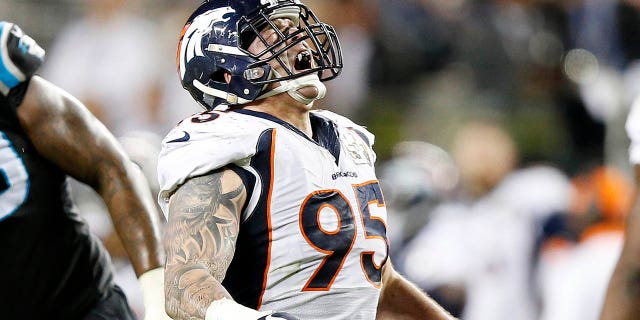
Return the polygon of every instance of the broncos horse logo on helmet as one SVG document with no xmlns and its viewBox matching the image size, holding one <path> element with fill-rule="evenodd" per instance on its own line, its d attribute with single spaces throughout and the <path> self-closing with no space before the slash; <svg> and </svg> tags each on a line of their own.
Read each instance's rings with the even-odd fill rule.
<svg viewBox="0 0 640 320">
<path fill-rule="evenodd" d="M 177 59 L 178 71 L 182 85 L 205 109 L 210 110 L 219 105 L 239 105 L 271 96 L 283 92 L 288 92 L 294 99 L 307 104 L 323 97 L 326 90 L 321 82 L 336 78 L 342 69 L 342 59 L 339 42 L 333 27 L 320 21 L 308 7 L 297 0 L 210 0 L 201 4 L 189 18 L 184 26 L 178 46 Z M 299 59 L 304 67 L 291 66 L 278 57 L 290 48 L 303 42 L 310 47 L 310 56 L 300 55 Z M 275 26 L 271 20 L 279 18 L 290 18 L 296 25 L 296 31 L 285 34 Z M 304 86 L 315 86 L 319 93 L 315 98 L 307 98 L 296 92 Z M 247 48 L 255 39 L 259 39 L 267 48 L 259 53 L 250 53 Z M 278 35 L 277 41 L 270 43 L 259 33 L 266 28 L 272 28 Z M 269 63 L 278 63 L 285 72 L 276 72 Z M 276 82 L 280 83 L 279 87 L 267 91 L 267 85 Z M 230 75 L 230 81 L 225 80 L 225 74 Z"/>
</svg>

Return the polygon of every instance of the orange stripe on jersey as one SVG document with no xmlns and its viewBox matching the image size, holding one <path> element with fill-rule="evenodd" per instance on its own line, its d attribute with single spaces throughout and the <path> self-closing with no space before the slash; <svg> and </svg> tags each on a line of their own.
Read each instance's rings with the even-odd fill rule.
<svg viewBox="0 0 640 320">
<path fill-rule="evenodd" d="M 267 281 L 271 258 L 271 246 L 273 239 L 272 231 L 271 212 L 272 195 L 273 191 L 274 177 L 275 151 L 276 139 L 276 130 L 274 129 L 271 134 L 271 142 L 270 159 L 270 175 L 269 188 L 267 197 L 266 212 L 268 235 L 267 259 L 263 277 L 263 283 L 262 288 L 259 299 L 258 298 L 257 310 L 261 309 L 263 297 L 266 290 Z"/>
</svg>

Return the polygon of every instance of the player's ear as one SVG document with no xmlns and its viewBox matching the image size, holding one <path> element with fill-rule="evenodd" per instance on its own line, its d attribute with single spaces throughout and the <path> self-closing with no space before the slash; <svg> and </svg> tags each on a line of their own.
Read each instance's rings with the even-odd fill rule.
<svg viewBox="0 0 640 320">
<path fill-rule="evenodd" d="M 231 79 L 231 73 L 225 71 L 224 73 L 224 77 L 225 81 L 227 84 L 230 83 Z"/>
</svg>

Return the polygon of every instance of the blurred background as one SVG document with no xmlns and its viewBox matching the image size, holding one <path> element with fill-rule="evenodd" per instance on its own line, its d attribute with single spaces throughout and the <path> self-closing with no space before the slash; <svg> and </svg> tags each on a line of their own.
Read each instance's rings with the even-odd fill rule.
<svg viewBox="0 0 640 320">
<path fill-rule="evenodd" d="M 328 83 L 329 95 L 316 106 L 338 112 L 369 128 L 375 134 L 379 176 L 385 194 L 390 223 L 391 257 L 399 270 L 456 315 L 466 320 L 485 319 L 597 319 L 607 281 L 620 250 L 625 219 L 635 188 L 628 160 L 628 139 L 624 130 L 625 119 L 640 90 L 640 0 L 306 0 L 319 18 L 337 27 L 346 65 L 340 78 Z M 180 86 L 175 69 L 175 48 L 182 25 L 199 0 L 0 0 L 0 19 L 16 22 L 49 53 L 41 73 L 83 101 L 118 137 L 147 174 L 155 189 L 155 163 L 159 141 L 177 121 L 201 109 Z M 120 281 L 138 314 L 143 313 L 136 280 L 116 239 L 103 208 L 90 191 L 77 184 L 75 193 L 93 228 L 113 255 Z"/>
</svg>

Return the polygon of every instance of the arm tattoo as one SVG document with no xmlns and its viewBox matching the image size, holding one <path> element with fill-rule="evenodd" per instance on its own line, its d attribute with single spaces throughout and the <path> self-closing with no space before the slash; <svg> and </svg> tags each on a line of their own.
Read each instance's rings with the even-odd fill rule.
<svg viewBox="0 0 640 320">
<path fill-rule="evenodd" d="M 169 218 L 165 239 L 167 254 L 166 275 L 167 311 L 181 319 L 202 318 L 211 302 L 224 296 L 230 297 L 221 284 L 234 253 L 236 240 L 238 235 L 240 210 L 246 197 L 246 191 L 239 177 L 229 169 L 208 175 L 190 179 L 176 191 L 171 200 Z"/>
</svg>

